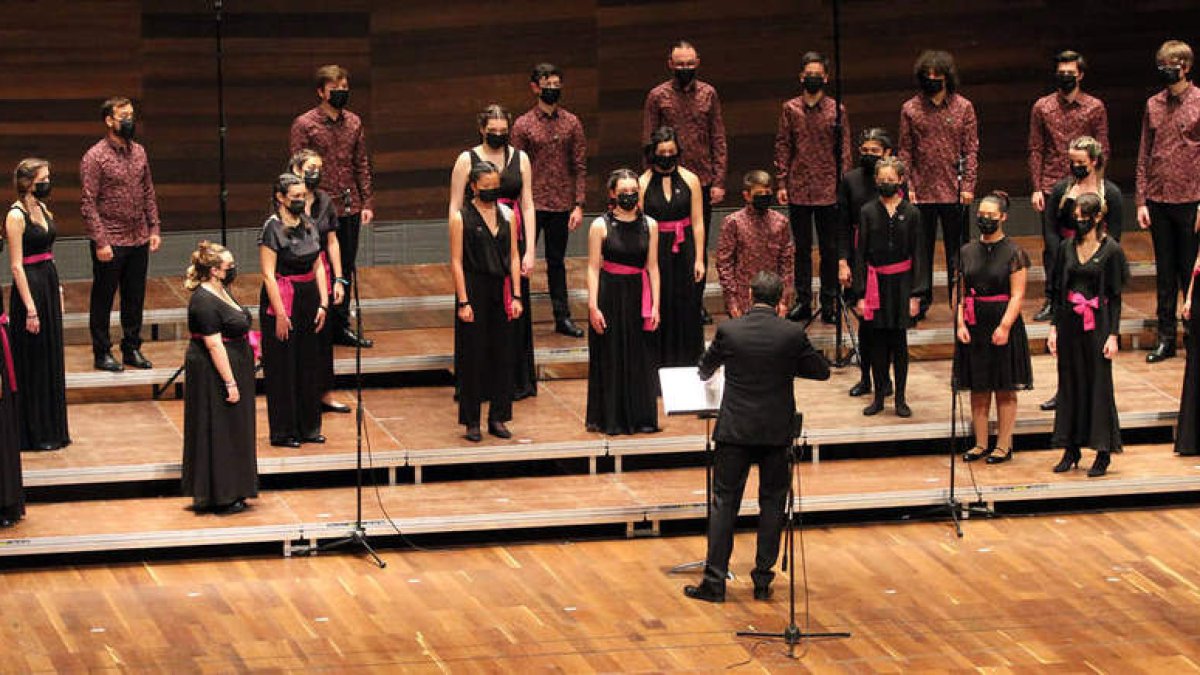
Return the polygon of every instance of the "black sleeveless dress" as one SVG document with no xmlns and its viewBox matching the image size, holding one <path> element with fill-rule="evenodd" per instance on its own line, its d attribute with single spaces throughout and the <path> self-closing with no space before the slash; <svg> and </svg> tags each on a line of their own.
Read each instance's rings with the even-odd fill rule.
<svg viewBox="0 0 1200 675">
<path fill-rule="evenodd" d="M 25 276 L 39 317 L 40 328 L 36 335 L 26 331 L 27 310 L 14 283 L 10 297 L 11 319 L 10 331 L 17 376 L 17 389 L 20 394 L 20 447 L 25 450 L 50 450 L 62 448 L 71 443 L 68 429 L 62 313 L 59 276 L 53 259 L 24 265 Z M 48 227 L 37 225 L 23 209 L 17 209 L 26 221 L 22 241 L 24 258 L 52 252 L 56 236 L 55 224 L 43 208 L 41 213 Z"/>
<path fill-rule="evenodd" d="M 657 431 L 657 382 L 654 364 L 654 333 L 645 330 L 642 314 L 643 278 L 641 274 L 614 274 L 600 270 L 597 305 L 605 318 L 607 328 L 603 335 L 589 329 L 589 367 L 586 424 L 589 431 L 599 431 L 610 435 Z M 618 221 L 609 212 L 605 217 L 606 235 L 602 247 L 602 260 L 640 269 L 644 269 L 649 245 L 649 232 L 645 217 L 629 222 Z"/>
<path fill-rule="evenodd" d="M 955 385 L 958 389 L 979 392 L 1011 391 L 1032 389 L 1032 368 L 1027 336 L 1022 317 L 1018 315 L 1010 330 L 1008 344 L 1001 346 L 993 345 L 991 338 L 1007 310 L 1008 303 L 974 301 L 975 325 L 967 324 L 972 339 L 968 345 L 955 341 L 954 365 Z M 964 296 L 985 297 L 1010 294 L 1010 275 L 1030 266 L 1030 256 L 1008 236 L 990 244 L 978 240 L 967 243 L 960 250 L 959 261 L 965 281 Z"/>
<path fill-rule="evenodd" d="M 1190 317 L 1187 321 L 1187 349 L 1185 370 L 1182 389 L 1175 444 L 1175 451 L 1182 455 L 1200 455 L 1200 434 L 1198 434 L 1198 420 L 1200 420 L 1200 301 L 1200 294 L 1193 290 Z"/>
<path fill-rule="evenodd" d="M 660 280 L 660 309 L 661 321 L 658 333 L 658 364 L 663 367 L 695 366 L 703 349 L 703 332 L 700 289 L 693 279 L 695 260 L 695 245 L 691 226 L 685 228 L 685 236 L 676 253 L 674 247 L 675 237 L 673 233 L 660 232 L 658 239 L 658 257 Z M 677 170 L 667 175 L 652 170 L 643 199 L 645 213 L 660 223 L 685 219 L 691 216 L 691 191 Z M 663 193 L 663 182 L 666 175 L 671 177 L 671 194 L 669 199 Z"/>
<path fill-rule="evenodd" d="M 513 322 L 514 372 L 514 401 L 537 395 L 537 377 L 534 352 L 529 278 L 522 276 L 520 293 L 523 309 L 522 315 Z M 505 149 L 505 165 L 501 168 L 500 199 L 511 208 L 518 223 L 518 254 L 524 256 L 527 249 L 522 218 L 520 201 L 523 184 L 520 167 L 520 153 L 510 146 Z M 470 155 L 473 164 L 483 160 L 472 148 Z M 472 196 L 468 194 L 463 203 L 469 202 Z"/>
<path fill-rule="evenodd" d="M 336 207 L 331 196 L 326 191 L 317 189 L 309 213 L 317 228 L 320 242 L 320 253 L 326 256 L 327 287 L 330 305 L 333 305 L 333 284 L 332 267 L 328 261 L 328 234 L 337 231 L 339 222 Z M 327 328 L 318 334 L 321 363 L 317 370 L 320 391 L 324 393 L 334 388 L 334 359 L 333 330 Z M 353 300 L 347 297 L 348 302 Z M 352 331 L 356 328 L 351 326 Z"/>
<path fill-rule="evenodd" d="M 479 426 L 481 403 L 489 400 L 488 422 L 506 422 L 512 419 L 513 381 L 515 351 L 512 347 L 514 321 L 509 320 L 504 301 L 505 280 L 510 277 L 511 236 L 504 206 L 496 207 L 497 234 L 493 235 L 483 217 L 473 203 L 467 201 L 460 212 L 463 220 L 462 261 L 467 295 L 474 317 L 473 322 L 464 322 L 455 315 L 455 358 L 459 408 L 459 423 L 468 426 Z"/>
<path fill-rule="evenodd" d="M 199 511 L 229 505 L 241 499 L 257 496 L 256 433 L 254 356 L 247 335 L 251 327 L 251 312 L 244 308 L 235 308 L 202 286 L 193 291 L 188 308 L 188 328 L 193 337 L 185 354 L 185 406 L 182 472 L 182 493 L 193 498 L 194 508 Z M 202 339 L 197 336 L 221 334 L 229 363 L 241 397 L 236 404 L 226 403 L 227 387 Z"/>
<path fill-rule="evenodd" d="M 21 519 L 25 512 L 25 503 L 21 469 L 19 418 L 17 392 L 13 390 L 14 378 L 10 377 L 7 367 L 2 361 L 4 355 L 0 354 L 0 520 L 11 524 Z M 8 327 L 0 324 L 0 331 L 7 331 Z"/>
</svg>

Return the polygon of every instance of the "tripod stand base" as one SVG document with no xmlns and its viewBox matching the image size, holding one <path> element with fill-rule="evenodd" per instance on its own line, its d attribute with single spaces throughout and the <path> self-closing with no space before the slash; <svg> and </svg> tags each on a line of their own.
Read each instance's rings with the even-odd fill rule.
<svg viewBox="0 0 1200 675">
<path fill-rule="evenodd" d="M 851 632 L 801 632 L 797 626 L 793 625 L 787 628 L 781 633 L 746 631 L 737 632 L 736 636 L 740 637 L 763 638 L 781 639 L 791 646 L 797 644 L 801 639 L 810 638 L 848 638 L 852 637 Z"/>
<path fill-rule="evenodd" d="M 696 570 L 703 570 L 706 565 L 706 561 L 702 560 L 679 564 L 673 567 L 669 571 L 670 574 L 674 574 Z M 726 577 L 727 581 L 735 581 L 736 577 L 732 571 L 728 571 Z"/>
<path fill-rule="evenodd" d="M 382 569 L 387 567 L 387 563 L 382 560 L 370 544 L 364 529 L 360 527 L 353 530 L 347 537 L 320 545 L 309 552 L 314 555 L 319 552 L 325 552 L 349 546 L 360 548 L 369 556 L 378 567 Z"/>
</svg>

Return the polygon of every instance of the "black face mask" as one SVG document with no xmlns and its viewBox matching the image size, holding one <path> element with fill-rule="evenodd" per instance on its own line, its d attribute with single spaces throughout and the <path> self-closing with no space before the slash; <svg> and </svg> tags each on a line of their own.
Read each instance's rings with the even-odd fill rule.
<svg viewBox="0 0 1200 675">
<path fill-rule="evenodd" d="M 637 207 L 639 199 L 638 193 L 627 193 L 619 193 L 616 198 L 616 203 L 618 207 L 624 210 L 631 211 Z"/>
<path fill-rule="evenodd" d="M 764 194 L 756 194 L 752 196 L 751 203 L 754 208 L 759 211 L 766 211 L 772 204 L 772 196 L 769 192 Z"/>
<path fill-rule="evenodd" d="M 1067 73 L 1056 73 L 1055 78 L 1055 83 L 1058 90 L 1064 94 L 1067 94 L 1075 90 L 1078 85 L 1078 79 L 1075 74 Z"/>
<path fill-rule="evenodd" d="M 539 94 L 539 99 L 544 103 L 548 105 L 553 105 L 557 104 L 561 97 L 561 88 L 547 88 L 543 87 Z"/>
<path fill-rule="evenodd" d="M 928 76 L 921 76 L 919 79 L 921 91 L 928 96 L 934 96 L 943 90 L 945 86 L 945 80 L 928 78 Z"/>
<path fill-rule="evenodd" d="M 869 175 L 873 175 L 877 164 L 880 159 L 880 157 L 876 155 L 865 154 L 860 156 L 859 163 L 860 167 Z"/>
<path fill-rule="evenodd" d="M 320 183 L 321 177 L 321 173 L 318 171 L 305 171 L 303 177 L 305 186 L 308 190 L 313 191 L 317 189 Z"/>
<path fill-rule="evenodd" d="M 990 235 L 996 232 L 999 229 L 1000 219 L 982 216 L 977 217 L 977 224 L 980 232 L 984 235 Z"/>
<path fill-rule="evenodd" d="M 885 182 L 877 183 L 877 189 L 880 195 L 884 197 L 892 197 L 898 194 L 900 186 L 898 183 Z"/>
<path fill-rule="evenodd" d="M 819 92 L 823 89 L 825 83 L 823 77 L 817 76 L 804 76 L 801 81 L 803 88 L 807 93 L 812 94 Z"/>
<path fill-rule="evenodd" d="M 676 82 L 681 88 L 685 88 L 695 80 L 696 74 L 696 68 L 678 68 L 673 70 L 673 75 Z"/>
<path fill-rule="evenodd" d="M 305 210 L 305 200 L 301 199 L 292 199 L 294 200 L 289 200 L 286 206 L 288 211 L 295 216 L 299 216 L 303 214 Z"/>
<path fill-rule="evenodd" d="M 1075 219 L 1075 226 L 1077 237 L 1081 239 L 1095 227 L 1095 223 L 1091 218 Z"/>
<path fill-rule="evenodd" d="M 1181 66 L 1159 66 L 1158 71 L 1160 79 L 1167 86 L 1173 85 L 1179 82 L 1182 78 L 1182 73 Z"/>
<path fill-rule="evenodd" d="M 225 270 L 225 276 L 221 281 L 224 286 L 227 287 L 231 286 L 235 281 L 237 277 L 237 266 L 232 266 Z"/>
<path fill-rule="evenodd" d="M 348 103 L 350 93 L 348 89 L 337 89 L 329 92 L 329 104 L 334 108 L 338 110 L 345 108 Z"/>
<path fill-rule="evenodd" d="M 659 155 L 655 154 L 653 158 L 653 165 L 658 169 L 664 172 L 670 172 L 677 166 L 678 160 L 678 155 Z"/>
<path fill-rule="evenodd" d="M 493 203 L 500 197 L 500 188 L 490 188 L 488 189 L 477 189 L 477 196 L 480 201 L 486 203 Z"/>
<path fill-rule="evenodd" d="M 50 181 L 41 181 L 43 182 L 38 182 L 33 185 L 33 196 L 40 200 L 48 198 L 51 193 L 51 185 Z"/>
<path fill-rule="evenodd" d="M 1089 168 L 1085 165 L 1078 165 L 1072 164 L 1070 168 L 1071 174 L 1077 181 L 1085 179 L 1091 172 Z"/>
<path fill-rule="evenodd" d="M 485 141 L 487 145 L 493 149 L 501 149 L 508 145 L 510 137 L 508 133 L 493 133 L 489 132 L 485 134 Z"/>
<path fill-rule="evenodd" d="M 118 136 L 126 140 L 130 140 L 134 138 L 136 131 L 136 125 L 134 120 L 130 119 L 123 119 L 119 121 L 116 132 Z"/>
</svg>

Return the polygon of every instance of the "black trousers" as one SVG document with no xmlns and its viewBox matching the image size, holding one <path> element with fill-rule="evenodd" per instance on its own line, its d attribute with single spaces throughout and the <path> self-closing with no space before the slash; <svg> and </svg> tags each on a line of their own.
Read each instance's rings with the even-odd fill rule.
<svg viewBox="0 0 1200 675">
<path fill-rule="evenodd" d="M 906 329 L 878 328 L 870 326 L 870 322 L 864 322 L 862 332 L 870 332 L 869 340 L 873 378 L 875 384 L 874 395 L 876 399 L 882 399 L 880 384 L 887 382 L 889 365 L 893 366 L 894 374 L 894 393 L 896 402 L 905 401 L 905 395 L 909 358 Z"/>
<path fill-rule="evenodd" d="M 711 193 L 712 185 L 702 186 L 702 211 L 704 222 L 705 244 L 703 251 L 703 262 L 705 267 L 706 277 L 697 282 L 697 294 L 703 314 L 704 308 L 704 294 L 706 286 L 709 266 L 709 258 L 708 253 L 711 247 L 712 212 Z"/>
<path fill-rule="evenodd" d="M 356 283 L 356 263 L 361 225 L 361 212 L 350 215 L 339 216 L 336 234 L 340 248 L 343 277 L 352 283 Z M 347 288 L 342 303 L 331 306 L 325 331 L 329 331 L 332 340 L 348 327 L 353 328 L 350 323 L 350 309 L 352 305 L 353 285 Z M 332 300 L 332 289 L 328 290 Z"/>
<path fill-rule="evenodd" d="M 1043 244 L 1042 260 L 1045 273 L 1044 293 L 1046 302 L 1050 302 L 1052 287 L 1050 280 L 1056 277 L 1057 273 L 1055 266 L 1057 262 L 1057 253 L 1062 241 L 1054 215 L 1058 209 L 1058 204 L 1051 204 L 1050 193 L 1043 192 L 1045 207 L 1041 213 Z"/>
<path fill-rule="evenodd" d="M 1155 256 L 1156 268 L 1158 335 L 1160 340 L 1175 340 L 1177 329 L 1177 307 L 1178 297 L 1181 292 L 1186 293 L 1190 282 L 1191 270 L 1197 254 L 1197 236 L 1194 230 L 1198 202 L 1171 204 L 1147 201 L 1151 224 L 1150 228 Z"/>
<path fill-rule="evenodd" d="M 948 279 L 953 279 L 957 266 L 957 257 L 959 249 L 964 242 L 964 215 L 966 210 L 963 205 L 955 203 L 918 204 L 921 217 L 922 234 L 919 255 L 924 255 L 924 271 L 927 290 L 920 299 L 920 308 L 922 313 L 926 311 L 932 302 L 933 290 L 932 280 L 933 276 L 933 258 L 937 236 L 937 222 L 941 223 Z"/>
<path fill-rule="evenodd" d="M 537 238 L 545 237 L 545 254 L 548 284 L 555 321 L 561 321 L 570 317 L 570 310 L 567 292 L 566 270 L 564 261 L 569 237 L 569 211 L 540 211 L 536 212 L 536 234 Z"/>
<path fill-rule="evenodd" d="M 798 304 L 805 308 L 811 308 L 813 220 L 816 228 L 820 258 L 819 267 L 820 289 L 820 307 L 829 311 L 837 307 L 836 300 L 839 286 L 838 275 L 838 226 L 836 205 L 789 205 L 789 219 L 795 247 L 794 270 L 794 282 Z"/>
<path fill-rule="evenodd" d="M 120 318 L 123 334 L 121 345 L 122 353 L 141 348 L 142 341 L 140 335 L 142 326 L 149 257 L 149 243 L 138 246 L 113 246 L 113 259 L 107 263 L 97 259 L 95 242 L 91 242 L 90 249 L 92 258 L 93 280 L 90 297 L 89 314 L 89 325 L 94 355 L 101 356 L 110 352 L 112 345 L 109 326 L 113 302 L 118 290 L 121 298 Z"/>
<path fill-rule="evenodd" d="M 742 445 L 718 442 L 716 448 L 713 488 L 712 514 L 708 530 L 708 547 L 704 578 L 705 583 L 724 587 L 733 548 L 734 530 L 751 464 L 759 465 L 759 495 L 760 513 L 758 527 L 756 561 L 752 576 L 756 584 L 768 584 L 774 577 L 773 568 L 778 558 L 781 534 L 786 521 L 785 511 L 790 475 L 786 447 Z"/>
</svg>

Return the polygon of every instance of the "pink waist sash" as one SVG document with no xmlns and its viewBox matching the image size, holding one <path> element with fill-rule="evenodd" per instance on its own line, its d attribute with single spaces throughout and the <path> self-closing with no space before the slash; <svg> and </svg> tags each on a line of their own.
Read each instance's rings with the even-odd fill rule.
<svg viewBox="0 0 1200 675">
<path fill-rule="evenodd" d="M 1095 311 L 1099 306 L 1099 297 L 1089 298 L 1076 291 L 1072 291 L 1068 293 L 1067 299 L 1074 306 L 1073 311 L 1082 316 L 1083 327 L 1084 331 L 1088 332 L 1095 329 Z"/>
<path fill-rule="evenodd" d="M 295 291 L 294 284 L 314 281 L 316 279 L 315 270 L 304 274 L 287 276 L 277 275 L 276 279 L 282 304 L 283 304 L 287 316 L 291 317 L 293 313 L 293 306 Z M 275 313 L 272 307 L 268 307 L 267 313 L 274 317 Z"/>
<path fill-rule="evenodd" d="M 671 221 L 659 221 L 658 226 L 659 232 L 670 232 L 674 233 L 674 240 L 672 246 L 672 253 L 678 253 L 681 245 L 686 241 L 686 229 L 691 226 L 690 217 L 679 220 Z"/>
<path fill-rule="evenodd" d="M 8 379 L 9 387 L 14 393 L 18 389 L 17 385 L 13 355 L 7 329 L 9 322 L 9 317 L 6 312 L 0 315 L 0 339 L 4 353 L 4 358 Z"/>
<path fill-rule="evenodd" d="M 45 253 L 28 256 L 23 257 L 22 262 L 25 265 L 31 265 L 46 261 L 54 260 L 53 252 L 45 252 Z"/>
<path fill-rule="evenodd" d="M 877 267 L 869 264 L 867 266 L 867 278 L 864 299 L 864 319 L 873 320 L 875 311 L 881 308 L 878 281 L 878 275 L 894 275 L 912 270 L 912 258 L 899 262 Z"/>
<path fill-rule="evenodd" d="M 652 290 L 648 273 L 646 269 L 608 261 L 603 261 L 601 270 L 616 275 L 631 275 L 640 274 L 642 278 L 642 291 L 641 314 L 643 321 L 643 330 L 650 331 L 654 330 L 652 319 L 653 302 L 652 295 Z"/>
<path fill-rule="evenodd" d="M 963 319 L 966 324 L 971 325 L 976 325 L 975 302 L 1006 303 L 1010 300 L 1009 294 L 1000 294 L 988 296 L 977 296 L 975 289 L 971 289 L 969 295 L 963 299 Z"/>
</svg>

